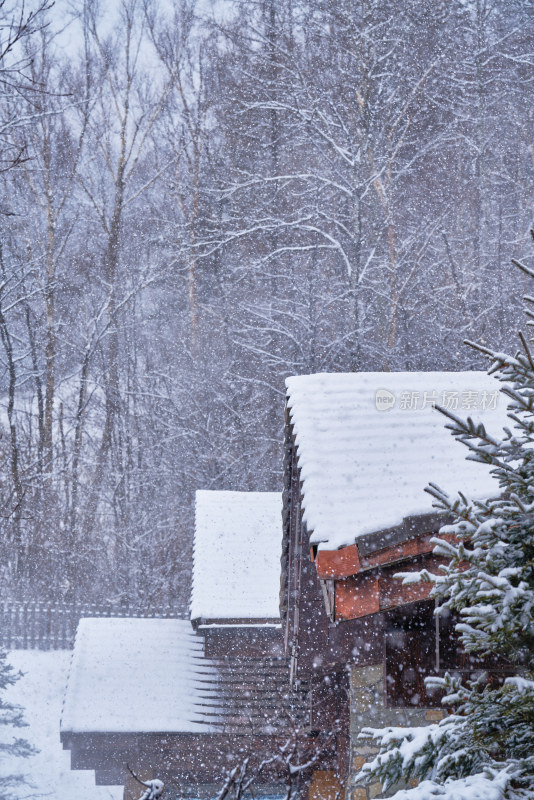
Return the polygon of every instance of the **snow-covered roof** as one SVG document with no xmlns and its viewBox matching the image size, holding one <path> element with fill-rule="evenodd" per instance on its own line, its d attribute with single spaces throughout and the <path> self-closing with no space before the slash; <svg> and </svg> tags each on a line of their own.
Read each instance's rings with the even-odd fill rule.
<svg viewBox="0 0 534 800">
<path fill-rule="evenodd" d="M 196 492 L 196 512 L 191 607 L 191 620 L 279 620 L 280 565 L 282 533 L 282 494 L 275 492 L 202 491 Z"/>
<path fill-rule="evenodd" d="M 444 427 L 446 420 L 431 404 L 436 402 L 464 418 L 468 416 L 483 422 L 491 431 L 499 433 L 507 422 L 505 397 L 499 393 L 499 382 L 482 372 L 440 372 L 414 373 L 381 373 L 320 374 L 287 378 L 288 406 L 296 441 L 303 492 L 304 517 L 312 544 L 331 550 L 354 543 L 358 537 L 398 525 L 407 517 L 432 512 L 432 499 L 424 490 L 430 481 L 451 493 L 462 491 L 475 499 L 496 493 L 497 486 L 485 465 L 466 460 L 467 451 Z"/>
<path fill-rule="evenodd" d="M 194 633 L 188 620 L 120 618 L 82 618 L 79 623 L 68 680 L 61 722 L 61 733 L 83 733 L 96 732 L 117 733 L 140 732 L 153 733 L 184 732 L 203 733 L 212 730 L 201 713 L 207 710 L 198 706 L 202 703 L 209 704 L 218 675 L 212 664 L 203 657 L 203 638 Z"/>
</svg>

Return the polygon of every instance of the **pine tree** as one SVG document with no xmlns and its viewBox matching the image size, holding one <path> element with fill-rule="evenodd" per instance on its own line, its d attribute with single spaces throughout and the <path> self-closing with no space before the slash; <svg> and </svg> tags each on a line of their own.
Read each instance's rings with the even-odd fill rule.
<svg viewBox="0 0 534 800">
<path fill-rule="evenodd" d="M 18 797 L 16 789 L 25 783 L 24 776 L 11 773 L 13 759 L 23 758 L 32 755 L 38 752 L 26 740 L 18 737 L 10 738 L 2 735 L 0 741 L 0 762 L 9 762 L 9 775 L 0 770 L 0 800 L 14 800 Z M 7 729 L 25 727 L 22 707 L 11 703 L 5 699 L 5 689 L 9 686 L 14 684 L 21 677 L 21 673 L 15 672 L 12 666 L 7 663 L 5 653 L 0 652 L 0 726 L 7 726 Z"/>
<path fill-rule="evenodd" d="M 366 729 L 361 735 L 372 736 L 381 748 L 374 761 L 364 766 L 356 779 L 368 783 L 380 780 L 386 792 L 397 784 L 418 783 L 412 788 L 397 791 L 396 800 L 428 800 L 434 796 L 451 800 L 493 800 L 534 798 L 534 359 L 524 335 L 520 334 L 521 350 L 513 357 L 472 344 L 490 360 L 489 372 L 502 382 L 500 391 L 507 397 L 510 426 L 497 438 L 471 419 L 464 421 L 445 409 L 439 409 L 448 418 L 447 429 L 470 450 L 466 458 L 489 465 L 496 484 L 496 497 L 479 503 L 460 494 L 455 500 L 433 483 L 427 489 L 435 499 L 435 505 L 453 517 L 453 523 L 442 528 L 439 534 L 454 534 L 454 539 L 435 539 L 435 554 L 450 559 L 440 576 L 421 571 L 415 579 L 433 583 L 431 595 L 439 602 L 435 613 L 454 612 L 461 618 L 456 627 L 464 650 L 491 663 L 497 659 L 509 665 L 508 677 L 496 682 L 487 672 L 464 682 L 456 676 L 427 678 L 428 683 L 445 691 L 443 704 L 454 712 L 429 727 Z M 526 296 L 528 324 L 532 324 L 534 298 Z M 514 261 L 531 278 L 534 271 Z M 414 573 L 401 575 L 406 583 L 414 580 Z"/>
</svg>

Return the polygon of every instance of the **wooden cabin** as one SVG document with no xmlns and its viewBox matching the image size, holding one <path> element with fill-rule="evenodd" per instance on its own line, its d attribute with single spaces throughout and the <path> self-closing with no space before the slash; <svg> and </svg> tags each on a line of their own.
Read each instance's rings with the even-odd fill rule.
<svg viewBox="0 0 534 800">
<path fill-rule="evenodd" d="M 191 623 L 196 631 L 204 637 L 206 655 L 219 659 L 237 656 L 247 658 L 272 658 L 284 675 L 286 667 L 280 621 L 279 598 L 282 516 L 281 493 L 271 492 L 196 491 L 195 527 L 190 615 Z"/>
<path fill-rule="evenodd" d="M 282 502 L 280 493 L 197 492 L 191 619 L 83 619 L 78 628 L 61 723 L 61 740 L 71 752 L 72 769 L 95 769 L 97 785 L 125 784 L 125 800 L 140 796 L 139 790 L 128 776 L 127 763 L 144 779 L 159 778 L 167 785 L 165 797 L 213 797 L 218 793 L 228 771 L 249 756 L 251 772 L 264 756 L 277 752 L 297 728 L 308 731 L 308 709 L 303 691 L 289 691 L 288 662 L 284 652 L 279 606 Z M 281 764 L 273 762 L 255 783 L 255 793 L 277 795 L 285 778 Z M 299 745 L 303 754 L 315 744 L 304 736 Z"/>
<path fill-rule="evenodd" d="M 499 431 L 505 423 L 506 408 L 495 381 L 482 372 L 434 373 L 384 373 L 320 374 L 287 379 L 283 562 L 281 601 L 284 640 L 293 684 L 308 687 L 312 729 L 337 726 L 338 758 L 331 779 L 344 778 L 349 800 L 362 800 L 380 795 L 380 785 L 368 789 L 353 784 L 353 776 L 375 749 L 357 737 L 362 728 L 388 725 L 421 724 L 441 717 L 440 698 L 427 693 L 423 677 L 449 670 L 473 669 L 458 647 L 451 618 L 435 617 L 428 584 L 403 585 L 395 574 L 424 569 L 437 572 L 441 560 L 433 555 L 431 540 L 446 520 L 432 508 L 432 497 L 423 491 L 430 480 L 453 493 L 459 490 L 480 499 L 496 491 L 486 466 L 466 460 L 467 453 L 444 427 L 447 420 L 432 407 L 437 403 L 464 417 L 470 415 Z"/>
</svg>

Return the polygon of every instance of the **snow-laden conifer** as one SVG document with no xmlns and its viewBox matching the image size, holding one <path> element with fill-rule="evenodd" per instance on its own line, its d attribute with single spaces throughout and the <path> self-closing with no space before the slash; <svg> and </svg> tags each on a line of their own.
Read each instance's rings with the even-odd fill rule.
<svg viewBox="0 0 534 800">
<path fill-rule="evenodd" d="M 13 772 L 13 768 L 19 759 L 33 754 L 37 751 L 25 739 L 13 736 L 13 729 L 24 727 L 23 710 L 20 706 L 10 703 L 5 697 L 5 689 L 15 683 L 22 674 L 17 672 L 7 662 L 5 653 L 0 651 L 0 800 L 16 800 L 20 795 L 16 789 L 25 783 L 23 775 Z M 27 795 L 27 785 L 24 794 Z M 5 725 L 5 731 L 1 729 Z"/>
<path fill-rule="evenodd" d="M 460 620 L 456 626 L 463 649 L 482 661 L 487 671 L 474 670 L 465 681 L 456 675 L 428 678 L 427 683 L 444 691 L 443 705 L 453 711 L 438 723 L 426 727 L 365 729 L 361 735 L 373 737 L 380 749 L 374 760 L 364 766 L 357 778 L 366 782 L 381 781 L 386 791 L 398 784 L 413 786 L 397 791 L 395 800 L 428 800 L 434 796 L 450 800 L 492 800 L 534 798 L 534 359 L 524 336 L 520 334 L 521 350 L 514 357 L 474 345 L 490 359 L 490 371 L 501 383 L 501 391 L 508 403 L 509 428 L 500 433 L 490 432 L 472 419 L 463 420 L 447 410 L 439 409 L 448 419 L 447 428 L 469 451 L 467 458 L 490 465 L 495 481 L 495 497 L 479 502 L 460 494 L 454 499 L 433 483 L 427 489 L 434 497 L 436 506 L 454 517 L 435 540 L 434 553 L 450 560 L 438 576 L 425 571 L 398 576 L 406 582 L 420 580 L 432 582 L 431 596 L 438 602 L 437 613 L 456 613 Z M 517 265 L 533 278 L 534 273 L 522 264 Z M 528 325 L 534 316 L 527 306 Z M 534 298 L 526 297 L 527 304 L 534 304 Z"/>
</svg>

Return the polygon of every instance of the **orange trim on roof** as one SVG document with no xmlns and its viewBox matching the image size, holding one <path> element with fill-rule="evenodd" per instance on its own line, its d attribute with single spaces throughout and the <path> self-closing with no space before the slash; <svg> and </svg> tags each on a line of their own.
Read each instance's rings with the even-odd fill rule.
<svg viewBox="0 0 534 800">
<path fill-rule="evenodd" d="M 408 558 L 428 553 L 432 551 L 434 547 L 430 540 L 436 534 L 426 534 L 426 535 L 405 541 L 393 546 L 388 547 L 374 553 L 361 557 L 361 566 L 362 570 L 384 565 Z"/>
<path fill-rule="evenodd" d="M 384 575 L 379 577 L 379 601 L 381 610 L 393 608 L 428 598 L 433 585 L 428 582 L 404 585 L 401 580 L 396 578 L 392 575 Z"/>
<path fill-rule="evenodd" d="M 428 533 L 367 555 L 359 555 L 357 543 L 337 550 L 317 550 L 315 560 L 317 574 L 320 579 L 333 581 L 335 596 L 334 603 L 336 620 L 347 620 L 360 618 L 381 611 L 428 598 L 432 585 L 428 583 L 422 583 L 403 585 L 400 579 L 394 577 L 397 570 L 405 571 L 420 570 L 423 566 L 433 572 L 438 570 L 440 564 L 444 564 L 447 560 L 439 556 L 431 556 L 434 546 L 431 540 L 436 534 Z M 449 534 L 438 537 L 447 541 L 455 541 L 455 537 Z M 316 548 L 312 548 L 310 554 L 312 561 Z"/>
<path fill-rule="evenodd" d="M 357 619 L 382 611 L 422 600 L 427 599 L 433 585 L 429 583 L 422 583 L 405 585 L 391 574 L 387 575 L 380 573 L 367 573 L 336 581 L 335 586 L 335 621 Z"/>
<path fill-rule="evenodd" d="M 319 579 L 345 578 L 357 574 L 361 571 L 360 559 L 356 543 L 339 550 L 319 550 L 315 561 Z"/>
<path fill-rule="evenodd" d="M 346 620 L 360 618 L 378 612 L 380 608 L 380 601 L 379 580 L 377 574 L 368 574 L 337 581 L 335 585 L 335 620 Z"/>
<path fill-rule="evenodd" d="M 320 579 L 343 579 L 377 567 L 386 565 L 432 552 L 435 546 L 430 540 L 439 534 L 429 533 L 424 535 L 404 541 L 367 555 L 360 555 L 358 550 L 357 543 L 337 550 L 329 550 L 319 549 L 314 559 L 314 547 L 310 551 L 310 559 L 316 563 L 317 574 Z M 455 541 L 455 537 L 449 534 L 438 536 L 445 541 Z"/>
</svg>

